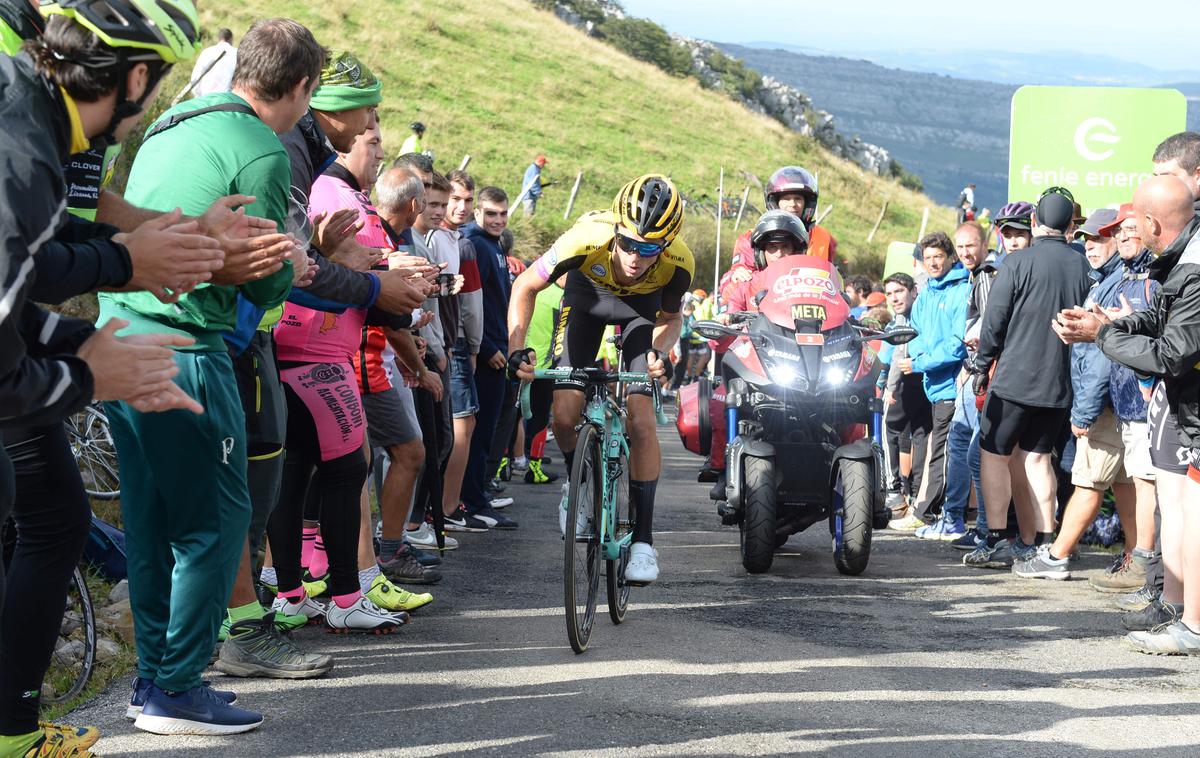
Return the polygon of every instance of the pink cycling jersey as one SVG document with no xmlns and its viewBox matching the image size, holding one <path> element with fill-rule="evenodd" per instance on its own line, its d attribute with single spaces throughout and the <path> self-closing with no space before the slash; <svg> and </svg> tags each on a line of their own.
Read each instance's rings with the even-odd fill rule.
<svg viewBox="0 0 1200 758">
<path fill-rule="evenodd" d="M 366 311 L 360 308 L 349 308 L 341 313 L 322 312 L 288 302 L 284 305 L 284 314 L 275 330 L 278 357 L 281 361 L 311 363 L 336 363 L 353 361 L 361 343 Z M 310 217 L 347 208 L 358 210 L 363 226 L 357 236 L 358 241 L 369 247 L 390 247 L 380 220 L 368 198 L 341 179 L 324 173 L 312 186 L 309 210 Z"/>
</svg>

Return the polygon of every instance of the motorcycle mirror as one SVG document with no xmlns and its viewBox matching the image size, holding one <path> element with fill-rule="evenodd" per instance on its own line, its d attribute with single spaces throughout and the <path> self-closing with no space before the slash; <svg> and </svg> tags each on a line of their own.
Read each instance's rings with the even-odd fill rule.
<svg viewBox="0 0 1200 758">
<path fill-rule="evenodd" d="M 918 336 L 918 331 L 909 327 L 897 327 L 897 328 L 885 334 L 881 339 L 885 342 L 894 345 L 901 345 L 910 342 Z"/>
<path fill-rule="evenodd" d="M 738 334 L 739 331 L 726 326 L 718 322 L 709 320 L 695 322 L 692 326 L 692 330 L 707 339 L 717 339 Z"/>
</svg>

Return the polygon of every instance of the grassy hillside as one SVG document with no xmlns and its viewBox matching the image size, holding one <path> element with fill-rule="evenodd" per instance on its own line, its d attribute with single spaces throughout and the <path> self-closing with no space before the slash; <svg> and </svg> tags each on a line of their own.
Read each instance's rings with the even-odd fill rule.
<svg viewBox="0 0 1200 758">
<path fill-rule="evenodd" d="M 622 182 L 653 170 L 670 174 L 683 191 L 714 195 L 720 167 L 725 166 L 727 195 L 740 196 L 746 171 L 765 179 L 778 164 L 799 163 L 820 172 L 823 206 L 836 206 L 827 223 L 858 270 L 879 272 L 882 252 L 890 240 L 915 238 L 924 206 L 933 207 L 932 228 L 948 228 L 952 214 L 926 198 L 835 158 L 770 119 L 747 111 L 718 93 L 702 90 L 695 82 L 673 78 L 587 36 L 523 0 L 492 0 L 486 13 L 469 0 L 442 0 L 417 4 L 392 0 L 337 4 L 267 0 L 214 0 L 201 4 L 206 29 L 230 26 L 238 39 L 254 19 L 284 14 L 308 25 L 325 46 L 354 50 L 381 77 L 386 89 L 381 115 L 389 155 L 394 155 L 414 119 L 429 126 L 424 145 L 437 153 L 439 169 L 455 168 L 466 153 L 472 156 L 469 170 L 482 183 L 496 183 L 516 195 L 523 170 L 539 152 L 549 156 L 545 177 L 560 180 L 543 198 L 536 219 L 514 218 L 519 253 L 527 258 L 543 250 L 570 223 L 562 218 L 576 171 L 585 172 L 575 214 L 607 205 Z M 715 241 L 715 221 L 690 213 L 684 232 L 710 282 Z M 872 245 L 865 240 L 885 200 L 891 203 Z M 722 247 L 727 253 L 732 243 L 728 222 Z"/>
</svg>

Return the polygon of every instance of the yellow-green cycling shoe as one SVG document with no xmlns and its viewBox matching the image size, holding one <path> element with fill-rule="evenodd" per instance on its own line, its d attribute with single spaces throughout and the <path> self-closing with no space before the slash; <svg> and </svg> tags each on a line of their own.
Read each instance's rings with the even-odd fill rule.
<svg viewBox="0 0 1200 758">
<path fill-rule="evenodd" d="M 286 633 L 306 626 L 309 621 L 308 617 L 303 615 L 289 615 L 277 612 L 275 614 L 275 628 L 280 632 Z M 222 622 L 218 635 L 218 641 L 223 642 L 228 638 L 231 625 L 232 624 L 227 613 Z"/>
<path fill-rule="evenodd" d="M 412 611 L 433 602 L 433 596 L 428 593 L 417 594 L 405 590 L 390 582 L 384 575 L 381 574 L 375 577 L 369 590 L 365 593 L 367 598 L 381 608 L 391 611 Z"/>
</svg>

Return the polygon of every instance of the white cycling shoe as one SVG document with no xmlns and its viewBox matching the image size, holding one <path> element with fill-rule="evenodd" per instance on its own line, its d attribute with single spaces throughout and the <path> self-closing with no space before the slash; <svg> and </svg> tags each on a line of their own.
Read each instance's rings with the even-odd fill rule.
<svg viewBox="0 0 1200 758">
<path fill-rule="evenodd" d="M 559 518 L 560 534 L 565 537 L 568 508 L 569 484 L 562 484 L 562 498 L 560 503 Z M 588 519 L 585 512 L 581 510 L 577 513 L 576 524 L 576 536 L 586 536 L 588 532 Z"/>
<path fill-rule="evenodd" d="M 365 596 L 361 596 L 355 603 L 347 608 L 341 608 L 334 602 L 330 602 L 325 618 L 327 627 L 336 633 L 355 632 L 365 632 L 379 634 L 388 634 L 408 621 L 408 614 L 404 612 L 391 612 L 376 605 Z"/>
<path fill-rule="evenodd" d="M 298 602 L 292 602 L 282 596 L 277 596 L 272 603 L 271 610 L 278 614 L 287 615 L 304 615 L 309 619 L 309 623 L 319 622 L 325 618 L 330 603 L 310 597 L 306 595 Z"/>
<path fill-rule="evenodd" d="M 629 562 L 625 570 L 625 579 L 629 582 L 639 584 L 648 584 L 656 581 L 659 575 L 659 569 L 657 557 L 658 553 L 651 545 L 643 542 L 636 542 L 631 545 Z"/>
</svg>

